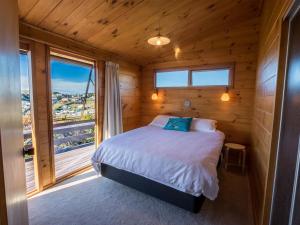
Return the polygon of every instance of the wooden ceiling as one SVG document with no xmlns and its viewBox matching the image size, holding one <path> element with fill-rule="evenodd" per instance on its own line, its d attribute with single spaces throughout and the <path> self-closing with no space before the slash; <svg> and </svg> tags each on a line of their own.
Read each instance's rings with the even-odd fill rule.
<svg viewBox="0 0 300 225">
<path fill-rule="evenodd" d="M 242 27 L 252 21 L 257 25 L 257 20 L 252 20 L 258 17 L 259 13 L 260 0 L 19 0 L 19 16 L 21 21 L 60 35 L 82 42 L 106 51 L 113 52 L 139 64 L 144 65 L 153 62 L 158 62 L 166 57 L 170 60 L 175 60 L 174 48 L 179 47 L 182 52 L 195 49 L 195 42 L 200 47 L 201 41 L 211 39 L 214 37 L 223 36 L 235 27 Z M 157 47 L 151 46 L 147 43 L 147 39 L 153 36 L 157 35 L 159 26 L 161 27 L 161 33 L 171 39 L 171 44 L 163 47 Z"/>
</svg>

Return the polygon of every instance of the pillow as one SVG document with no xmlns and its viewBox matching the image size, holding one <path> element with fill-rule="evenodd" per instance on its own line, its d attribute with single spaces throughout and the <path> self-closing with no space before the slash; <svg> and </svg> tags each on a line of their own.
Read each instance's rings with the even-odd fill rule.
<svg viewBox="0 0 300 225">
<path fill-rule="evenodd" d="M 168 130 L 172 130 L 188 132 L 190 129 L 191 124 L 192 120 L 192 118 L 170 118 L 168 122 L 165 126 L 164 129 Z"/>
<path fill-rule="evenodd" d="M 191 124 L 191 130 L 199 131 L 214 132 L 216 131 L 216 127 L 217 121 L 215 120 L 207 119 L 193 118 L 193 120 Z"/>
<path fill-rule="evenodd" d="M 158 115 L 158 117 L 157 115 L 149 125 L 160 127 L 165 127 L 165 125 L 169 122 L 167 121 L 171 118 L 178 118 L 174 116 L 164 115 Z"/>
</svg>

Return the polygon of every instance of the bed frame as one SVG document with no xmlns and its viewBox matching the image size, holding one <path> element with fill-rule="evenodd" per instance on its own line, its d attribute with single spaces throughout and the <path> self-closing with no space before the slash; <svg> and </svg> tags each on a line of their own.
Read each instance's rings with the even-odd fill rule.
<svg viewBox="0 0 300 225">
<path fill-rule="evenodd" d="M 105 177 L 135 189 L 137 190 L 155 197 L 189 211 L 194 213 L 198 213 L 205 199 L 205 198 L 202 194 L 200 197 L 196 197 L 187 193 L 180 191 L 160 183 L 154 181 L 133 173 L 124 170 L 118 169 L 112 166 L 102 163 L 101 166 L 101 174 Z"/>
</svg>

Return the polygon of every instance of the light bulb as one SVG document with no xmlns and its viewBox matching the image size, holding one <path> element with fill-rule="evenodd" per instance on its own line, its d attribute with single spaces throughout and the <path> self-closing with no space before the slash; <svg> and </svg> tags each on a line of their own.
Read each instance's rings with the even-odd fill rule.
<svg viewBox="0 0 300 225">
<path fill-rule="evenodd" d="M 158 38 L 156 43 L 157 45 L 161 45 L 161 41 L 160 38 Z"/>
<path fill-rule="evenodd" d="M 158 98 L 158 97 L 157 93 L 153 93 L 151 97 L 152 100 L 157 100 Z"/>
<path fill-rule="evenodd" d="M 228 93 L 226 92 L 222 94 L 221 99 L 222 101 L 226 102 L 230 100 L 230 97 Z"/>
</svg>

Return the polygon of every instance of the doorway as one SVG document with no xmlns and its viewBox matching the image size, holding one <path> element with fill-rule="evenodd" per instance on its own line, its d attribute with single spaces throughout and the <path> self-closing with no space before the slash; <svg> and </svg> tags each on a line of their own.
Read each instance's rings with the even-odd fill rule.
<svg viewBox="0 0 300 225">
<path fill-rule="evenodd" d="M 52 96 L 52 130 L 54 153 L 55 179 L 58 180 L 83 169 L 91 166 L 90 160 L 96 147 L 95 142 L 95 111 L 96 107 L 95 82 L 95 65 L 94 61 L 84 60 L 75 57 L 58 53 L 53 51 L 50 55 L 51 94 Z"/>
<path fill-rule="evenodd" d="M 20 58 L 21 89 L 22 111 L 23 132 L 24 142 L 24 147 L 23 145 L 24 151 L 25 168 L 26 184 L 26 193 L 31 194 L 37 190 L 37 183 L 36 169 L 35 171 L 36 166 L 36 162 L 35 158 L 33 154 L 34 150 L 34 145 L 33 138 L 34 140 L 33 123 L 33 105 L 32 84 L 31 61 L 31 55 L 29 50 L 27 48 L 26 50 L 22 49 L 19 54 Z"/>
</svg>

